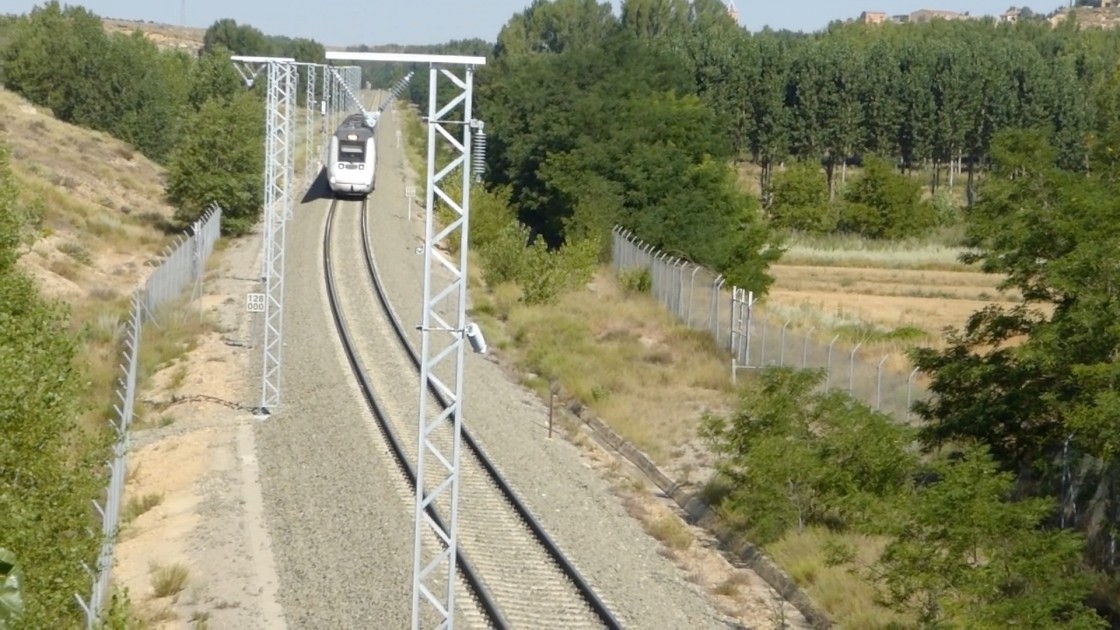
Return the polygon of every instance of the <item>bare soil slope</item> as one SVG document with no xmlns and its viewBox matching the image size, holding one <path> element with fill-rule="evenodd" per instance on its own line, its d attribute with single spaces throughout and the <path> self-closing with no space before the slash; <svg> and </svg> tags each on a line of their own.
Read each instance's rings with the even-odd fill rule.
<svg viewBox="0 0 1120 630">
<path fill-rule="evenodd" d="M 163 231 L 174 210 L 162 200 L 164 170 L 124 143 L 102 133 L 83 129 L 54 120 L 50 112 L 38 109 L 11 91 L 0 90 L 0 134 L 11 151 L 12 163 L 25 200 L 44 204 L 39 237 L 20 262 L 39 282 L 46 294 L 80 302 L 84 299 L 109 301 L 127 294 L 152 271 L 146 266 L 169 239 Z"/>
<path fill-rule="evenodd" d="M 108 18 L 103 18 L 103 24 L 107 32 L 112 33 L 120 32 L 126 34 L 139 30 L 149 39 L 162 49 L 178 49 L 194 54 L 201 49 L 206 29 L 201 28 L 177 26 L 140 21 Z"/>
</svg>

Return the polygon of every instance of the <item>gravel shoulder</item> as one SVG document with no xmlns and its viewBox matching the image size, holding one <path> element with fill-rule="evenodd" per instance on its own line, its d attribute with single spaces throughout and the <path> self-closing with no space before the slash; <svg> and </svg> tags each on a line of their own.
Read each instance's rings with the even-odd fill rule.
<svg viewBox="0 0 1120 630">
<path fill-rule="evenodd" d="M 323 277 L 322 242 L 327 200 L 298 205 L 287 228 L 285 305 L 281 405 L 272 416 L 256 425 L 265 511 L 280 572 L 280 595 L 290 627 L 296 628 L 373 628 L 408 627 L 411 616 L 412 512 L 394 484 L 398 477 L 387 450 L 380 449 L 371 435 L 367 409 L 360 397 L 343 354 L 330 315 Z"/>
<path fill-rule="evenodd" d="M 252 234 L 213 254 L 201 302 L 190 305 L 213 322 L 214 327 L 197 340 L 198 346 L 184 357 L 156 373 L 139 395 L 148 410 L 132 433 L 125 501 L 158 496 L 157 504 L 124 524 L 115 555 L 114 583 L 128 589 L 134 612 L 157 628 L 187 628 L 204 621 L 214 628 L 281 629 L 286 627 L 277 592 L 278 580 L 263 508 L 253 415 L 242 406 L 257 390 L 251 377 L 255 354 L 250 350 L 252 322 L 244 310 L 244 294 L 254 289 L 256 281 L 241 274 L 259 264 L 260 238 Z M 152 582 L 156 569 L 175 565 L 185 568 L 188 576 L 181 591 L 157 598 Z"/>
</svg>

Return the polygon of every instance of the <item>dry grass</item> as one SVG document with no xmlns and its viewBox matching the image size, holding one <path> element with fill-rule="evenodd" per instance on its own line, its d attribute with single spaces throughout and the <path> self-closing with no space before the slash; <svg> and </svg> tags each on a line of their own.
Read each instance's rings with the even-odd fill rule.
<svg viewBox="0 0 1120 630">
<path fill-rule="evenodd" d="M 667 515 L 645 524 L 647 531 L 655 538 L 672 550 L 685 550 L 693 543 L 693 536 L 681 519 L 673 515 Z"/>
<path fill-rule="evenodd" d="M 201 315 L 196 307 L 192 308 L 182 299 L 165 305 L 157 310 L 154 316 L 154 323 L 143 327 L 140 351 L 140 366 L 137 377 L 141 385 L 158 372 L 174 363 L 195 348 L 203 335 L 214 330 L 214 324 L 211 319 Z M 187 375 L 184 369 L 172 377 L 183 381 Z"/>
<path fill-rule="evenodd" d="M 866 568 L 875 562 L 885 543 L 883 540 L 858 535 L 838 534 L 819 528 L 807 528 L 801 531 L 792 531 L 779 541 L 767 547 L 767 551 L 809 595 L 841 628 L 873 629 L 890 627 L 891 623 L 908 621 L 899 615 L 874 603 L 875 588 L 866 576 Z M 843 546 L 854 552 L 849 561 L 833 564 L 828 550 L 834 546 Z"/>
<path fill-rule="evenodd" d="M 122 523 L 126 524 L 155 507 L 161 504 L 164 498 L 162 494 L 156 493 L 149 493 L 142 496 L 133 496 L 127 502 L 121 514 L 121 519 Z"/>
<path fill-rule="evenodd" d="M 164 598 L 176 595 L 185 589 L 190 579 L 189 569 L 183 564 L 176 563 L 171 565 L 161 566 L 153 566 L 151 580 L 154 598 Z"/>
<path fill-rule="evenodd" d="M 521 366 L 530 372 L 526 383 L 546 395 L 550 381 L 557 380 L 582 403 L 591 407 L 620 434 L 663 463 L 675 447 L 694 440 L 699 418 L 704 409 L 721 408 L 731 388 L 728 370 L 708 335 L 675 325 L 668 314 L 650 298 L 624 295 L 608 270 L 601 270 L 585 292 L 573 292 L 562 297 L 557 305 L 526 306 L 517 302 L 517 288 L 507 284 L 484 294 L 476 291 L 473 313 L 496 348 L 509 351 Z"/>
</svg>

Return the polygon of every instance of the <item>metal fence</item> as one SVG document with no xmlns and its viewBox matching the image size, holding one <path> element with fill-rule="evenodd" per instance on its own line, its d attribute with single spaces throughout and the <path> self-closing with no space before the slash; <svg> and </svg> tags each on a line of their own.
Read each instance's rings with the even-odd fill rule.
<svg viewBox="0 0 1120 630">
<path fill-rule="evenodd" d="M 691 328 L 709 331 L 719 347 L 732 353 L 730 369 L 734 379 L 740 370 L 776 366 L 804 368 L 826 368 L 827 374 L 823 389 L 846 391 L 855 398 L 900 420 L 910 420 L 910 404 L 926 394 L 919 370 L 912 367 L 901 351 L 868 353 L 862 342 L 851 343 L 836 335 L 823 342 L 816 327 L 796 329 L 793 320 L 776 321 L 756 308 L 753 293 L 746 289 L 729 285 L 723 276 L 679 257 L 661 251 L 642 241 L 626 230 L 616 226 L 612 233 L 613 265 L 619 274 L 636 269 L 648 270 L 651 282 L 650 293 L 681 321 Z"/>
<path fill-rule="evenodd" d="M 127 454 L 129 446 L 129 431 L 133 419 L 142 328 L 145 321 L 159 323 L 155 318 L 158 308 L 182 297 L 187 287 L 191 287 L 190 300 L 200 298 L 205 261 L 210 256 L 220 235 L 221 209 L 214 205 L 163 253 L 163 260 L 142 288 L 133 292 L 131 314 L 123 338 L 123 362 L 116 392 L 119 402 L 114 405 L 117 416 L 108 420 L 116 434 L 109 465 L 109 482 L 103 502 L 93 502 L 102 521 L 102 542 L 88 599 L 79 594 L 74 595 L 85 614 L 87 630 L 97 626 L 108 597 L 123 492 L 127 471 Z"/>
</svg>

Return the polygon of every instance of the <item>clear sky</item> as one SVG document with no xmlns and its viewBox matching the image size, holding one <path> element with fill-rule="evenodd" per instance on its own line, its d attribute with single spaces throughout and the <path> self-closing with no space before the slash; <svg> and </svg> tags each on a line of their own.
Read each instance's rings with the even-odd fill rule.
<svg viewBox="0 0 1120 630">
<path fill-rule="evenodd" d="M 249 23 L 267 34 L 312 38 L 326 45 L 341 46 L 356 44 L 423 44 L 475 37 L 493 41 L 501 27 L 514 14 L 530 4 L 530 0 L 481 0 L 477 3 L 460 0 L 414 0 L 410 2 L 391 2 L 368 0 L 89 0 L 81 2 L 62 0 L 63 4 L 81 5 L 103 17 L 146 20 L 179 25 L 183 1 L 187 26 L 206 27 L 221 18 L 233 18 L 239 23 Z M 995 15 L 1004 12 L 1014 0 L 780 0 L 765 2 L 758 0 L 738 0 L 736 4 L 742 24 L 754 32 L 769 24 L 770 28 L 811 31 L 823 28 L 831 20 L 855 17 L 865 10 L 876 10 L 896 14 L 931 8 Z M 0 13 L 24 13 L 43 2 L 34 0 L 3 0 L 0 4 Z M 1028 4 L 1037 12 L 1047 13 L 1068 3 L 1061 0 Z M 617 14 L 620 0 L 611 0 Z"/>
</svg>

